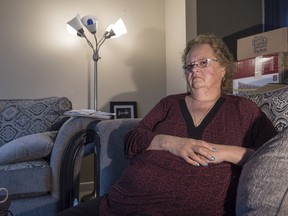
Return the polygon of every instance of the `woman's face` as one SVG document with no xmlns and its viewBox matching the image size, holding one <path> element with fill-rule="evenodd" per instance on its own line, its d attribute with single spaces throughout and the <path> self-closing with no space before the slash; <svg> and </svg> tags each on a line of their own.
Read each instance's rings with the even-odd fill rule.
<svg viewBox="0 0 288 216">
<path fill-rule="evenodd" d="M 190 71 L 186 69 L 185 71 L 186 77 L 187 82 L 191 90 L 192 91 L 196 89 L 200 89 L 213 90 L 221 91 L 222 78 L 224 77 L 225 73 L 225 67 L 221 66 L 217 59 L 215 54 L 211 47 L 207 44 L 203 44 L 194 47 L 190 50 L 187 56 L 186 63 L 186 67 L 190 64 Z"/>
</svg>

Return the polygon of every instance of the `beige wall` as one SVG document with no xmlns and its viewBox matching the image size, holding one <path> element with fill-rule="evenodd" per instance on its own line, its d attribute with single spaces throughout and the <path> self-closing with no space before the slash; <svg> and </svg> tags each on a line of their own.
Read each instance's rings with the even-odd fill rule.
<svg viewBox="0 0 288 216">
<path fill-rule="evenodd" d="M 28 0 L 16 1 L 0 0 L 0 71 L 1 75 L 0 84 L 0 98 L 36 98 L 52 96 L 67 96 L 72 102 L 75 109 L 88 108 L 93 108 L 93 82 L 88 82 L 93 79 L 93 68 L 92 53 L 85 40 L 69 34 L 66 30 L 66 22 L 73 18 L 79 12 L 81 16 L 90 15 L 97 15 L 99 20 L 98 38 L 102 35 L 109 24 L 115 22 L 120 16 L 126 24 L 129 33 L 120 38 L 107 40 L 100 50 L 101 59 L 98 64 L 98 108 L 103 111 L 109 111 L 109 102 L 134 100 L 138 102 L 138 110 L 139 116 L 145 115 L 160 98 L 166 95 L 165 34 L 165 0 L 90 0 L 78 1 L 52 0 L 48 1 L 40 0 Z"/>
<path fill-rule="evenodd" d="M 98 38 L 102 35 L 109 24 L 114 22 L 121 16 L 129 33 L 120 38 L 107 40 L 103 45 L 100 51 L 101 59 L 98 64 L 98 108 L 104 111 L 109 111 L 109 102 L 135 100 L 138 104 L 138 113 L 141 118 L 164 96 L 168 93 L 178 93 L 185 89 L 185 81 L 182 74 L 180 58 L 185 42 L 185 0 L 85 0 L 81 1 L 71 0 L 52 0 L 48 1 L 40 0 L 24 0 L 18 1 L 0 0 L 0 23 L 1 27 L 0 36 L 0 98 L 37 98 L 53 96 L 66 96 L 71 100 L 75 109 L 88 108 L 93 108 L 93 81 L 93 68 L 92 53 L 85 40 L 69 34 L 66 30 L 66 22 L 73 18 L 79 12 L 81 16 L 90 15 L 98 15 L 99 23 Z M 81 182 L 93 181 L 93 156 L 84 159 L 81 177 Z"/>
<path fill-rule="evenodd" d="M 181 55 L 186 42 L 186 25 L 185 0 L 177 0 L 179 1 L 171 0 L 166 0 L 166 12 L 165 16 L 166 26 L 166 95 L 184 92 L 186 91 L 186 83 L 183 71 L 181 67 Z"/>
<path fill-rule="evenodd" d="M 37 98 L 53 96 L 66 96 L 71 100 L 75 109 L 88 108 L 93 108 L 93 81 L 93 68 L 92 53 L 85 40 L 69 34 L 66 30 L 66 22 L 73 18 L 78 12 L 81 16 L 90 15 L 97 15 L 99 22 L 98 39 L 103 34 L 107 26 L 121 17 L 125 23 L 129 33 L 120 38 L 107 40 L 101 48 L 100 53 L 101 59 L 98 63 L 98 108 L 103 111 L 109 111 L 109 102 L 135 100 L 138 105 L 138 113 L 141 118 L 165 95 L 186 91 L 186 84 L 182 73 L 180 57 L 186 41 L 185 24 L 185 0 L 85 0 L 81 1 L 71 0 L 52 0 L 48 1 L 40 0 L 24 0 L 18 1 L 0 0 L 0 72 L 1 76 L 0 83 L 0 98 Z M 81 182 L 93 181 L 93 160 L 91 156 L 84 159 L 81 177 Z"/>
</svg>

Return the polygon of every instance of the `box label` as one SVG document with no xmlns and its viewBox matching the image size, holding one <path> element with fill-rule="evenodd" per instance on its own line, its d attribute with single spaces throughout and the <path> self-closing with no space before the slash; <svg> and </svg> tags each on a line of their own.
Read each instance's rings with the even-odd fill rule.
<svg viewBox="0 0 288 216">
<path fill-rule="evenodd" d="M 268 41 L 267 37 L 263 36 L 256 36 L 252 41 L 252 45 L 254 48 L 254 53 L 256 54 L 260 54 L 264 52 L 267 52 L 268 48 Z"/>
</svg>

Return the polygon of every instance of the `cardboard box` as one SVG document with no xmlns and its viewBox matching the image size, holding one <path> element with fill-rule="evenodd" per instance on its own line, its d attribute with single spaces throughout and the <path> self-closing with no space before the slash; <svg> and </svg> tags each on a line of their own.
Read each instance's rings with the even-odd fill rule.
<svg viewBox="0 0 288 216">
<path fill-rule="evenodd" d="M 285 83 L 288 79 L 288 52 L 279 52 L 281 53 L 276 53 L 243 60 L 238 61 L 234 63 L 235 68 L 235 72 L 233 78 L 233 93 L 238 94 L 242 92 L 254 91 L 263 86 L 269 83 Z"/>
<path fill-rule="evenodd" d="M 276 30 L 269 31 L 243 38 L 237 40 L 237 60 L 241 60 L 269 54 L 280 52 L 288 52 L 288 27 L 283 27 L 285 28 L 274 29 Z"/>
</svg>

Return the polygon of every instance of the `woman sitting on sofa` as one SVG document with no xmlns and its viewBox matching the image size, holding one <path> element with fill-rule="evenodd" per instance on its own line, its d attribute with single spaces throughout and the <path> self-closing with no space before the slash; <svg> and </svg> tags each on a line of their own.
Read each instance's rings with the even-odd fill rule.
<svg viewBox="0 0 288 216">
<path fill-rule="evenodd" d="M 145 117 L 138 126 L 128 133 L 125 138 L 125 145 L 126 156 L 131 159 L 131 165 L 127 167 L 107 195 L 102 198 L 85 203 L 67 211 L 66 215 L 94 215 L 98 214 L 107 216 L 116 215 L 213 215 L 235 215 L 235 205 L 237 186 L 242 166 L 253 152 L 272 137 L 276 135 L 276 131 L 271 122 L 255 103 L 245 98 L 224 94 L 231 82 L 233 71 L 233 59 L 228 49 L 221 39 L 211 34 L 203 34 L 188 42 L 182 58 L 186 79 L 191 92 L 164 97 Z"/>
</svg>

